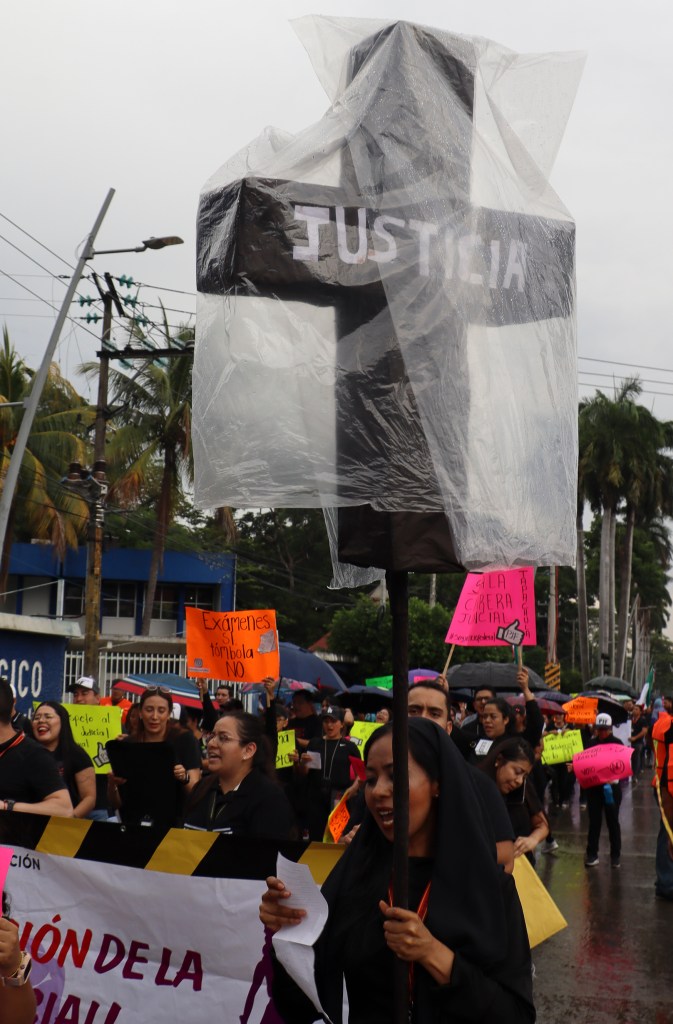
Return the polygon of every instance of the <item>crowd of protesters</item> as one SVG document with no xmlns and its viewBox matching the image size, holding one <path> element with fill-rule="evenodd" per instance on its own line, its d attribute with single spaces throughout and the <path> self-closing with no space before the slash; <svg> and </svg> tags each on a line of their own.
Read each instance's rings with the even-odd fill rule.
<svg viewBox="0 0 673 1024">
<path fill-rule="evenodd" d="M 549 824 L 574 798 L 576 786 L 571 763 L 544 765 L 541 756 L 547 736 L 560 736 L 569 728 L 562 708 L 544 716 L 530 687 L 526 668 L 516 673 L 520 696 L 511 703 L 487 687 L 477 689 L 471 702 L 453 699 L 443 676 L 421 680 L 409 688 L 411 905 L 419 911 L 402 911 L 385 898 L 394 822 L 392 795 L 391 705 L 388 701 L 363 713 L 299 688 L 286 704 L 279 696 L 278 680 L 266 679 L 251 714 L 229 686 L 220 685 L 212 698 L 204 681 L 199 682 L 201 707 L 178 708 L 169 689 L 148 686 L 134 703 L 114 688 L 109 698 L 101 698 L 94 678 L 82 677 L 70 687 L 75 704 L 112 704 L 120 707 L 124 731 L 108 747 L 112 771 L 96 774 L 91 758 L 75 741 L 66 707 L 55 701 L 40 702 L 30 718 L 18 713 L 10 683 L 0 679 L 0 810 L 208 830 L 245 838 L 332 840 L 327 829 L 331 810 L 345 800 L 350 817 L 339 840 L 348 850 L 325 888 L 330 911 L 327 928 L 316 949 L 316 978 L 326 1006 L 338 999 L 328 965 L 345 934 L 358 937 L 341 969 L 347 985 L 357 985 L 363 970 L 383 978 L 394 954 L 426 968 L 411 990 L 423 1013 L 413 1019 L 439 1020 L 456 1012 L 464 1020 L 533 1021 L 529 953 L 516 893 L 507 881 L 517 858 L 525 857 L 534 865 L 539 855 L 559 849 Z M 663 815 L 673 821 L 673 763 L 668 760 L 673 732 L 673 700 L 663 697 L 649 709 L 626 701 L 633 758 L 631 779 L 581 789 L 580 802 L 587 809 L 586 868 L 598 866 L 601 825 L 606 820 L 611 867 L 621 867 L 619 811 L 624 785 L 637 785 L 647 768 L 655 768 L 661 787 L 662 824 L 656 851 L 657 896 L 673 900 L 673 853 Z M 281 879 L 269 879 L 259 916 L 272 931 L 296 921 L 302 912 L 284 906 L 287 891 Z M 273 988 L 277 1004 L 296 1022 L 313 1019 L 302 995 L 278 967 Z M 0 926 L 0 976 L 21 975 L 14 932 Z M 603 712 L 583 732 L 583 747 L 616 742 L 611 716 Z M 368 1022 L 390 1020 L 390 987 L 382 983 L 362 1009 Z M 368 719 L 373 730 L 363 751 L 349 738 L 355 722 Z M 279 736 L 291 728 L 295 741 L 282 768 L 275 767 Z M 452 890 L 448 915 L 450 881 L 457 876 L 475 881 Z M 381 917 L 372 932 L 371 912 L 378 907 Z"/>
</svg>

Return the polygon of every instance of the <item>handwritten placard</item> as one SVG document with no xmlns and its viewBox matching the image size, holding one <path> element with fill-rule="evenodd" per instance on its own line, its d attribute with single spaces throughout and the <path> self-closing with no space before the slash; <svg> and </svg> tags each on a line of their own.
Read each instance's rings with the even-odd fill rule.
<svg viewBox="0 0 673 1024">
<path fill-rule="evenodd" d="M 593 725 L 595 721 L 598 710 L 598 698 L 578 697 L 571 701 L 563 704 L 562 708 L 566 715 L 566 721 L 571 724 L 588 725 Z"/>
<path fill-rule="evenodd" d="M 485 573 L 468 573 L 459 598 L 445 642 L 465 646 L 507 646 L 511 641 L 498 637 L 498 631 L 504 632 L 516 622 L 516 629 L 523 633 L 522 645 L 536 645 L 536 628 L 534 582 L 534 571 L 530 566 L 525 568 Z"/>
<path fill-rule="evenodd" d="M 381 727 L 383 723 L 373 722 L 369 722 L 355 721 L 351 728 L 349 735 L 349 739 L 356 745 L 361 757 L 363 754 L 365 745 L 374 731 Z"/>
<path fill-rule="evenodd" d="M 348 809 L 346 797 L 342 797 L 328 817 L 327 826 L 327 832 L 334 843 L 338 843 L 350 819 L 350 813 Z"/>
<path fill-rule="evenodd" d="M 291 767 L 295 763 L 291 755 L 294 754 L 296 748 L 295 729 L 281 730 L 277 735 L 278 742 L 275 765 L 276 769 Z"/>
<path fill-rule="evenodd" d="M 105 774 L 111 771 L 105 744 L 109 740 L 117 739 L 122 731 L 122 708 L 111 706 L 66 704 L 66 709 L 69 715 L 72 732 L 76 743 L 83 747 L 92 759 L 96 774 Z"/>
<path fill-rule="evenodd" d="M 631 760 L 634 750 L 619 743 L 600 743 L 575 755 L 572 761 L 573 769 L 581 787 L 584 788 L 622 780 L 632 775 Z"/>
<path fill-rule="evenodd" d="M 187 673 L 189 677 L 222 679 L 242 683 L 259 683 L 267 677 L 279 678 L 280 672 L 280 660 L 275 611 L 270 609 L 229 612 L 216 612 L 189 607 L 185 607 L 187 659 Z"/>
<path fill-rule="evenodd" d="M 549 733 L 544 736 L 541 760 L 543 765 L 551 765 L 571 762 L 574 755 L 584 749 L 580 730 L 573 729 L 560 733 Z"/>
</svg>

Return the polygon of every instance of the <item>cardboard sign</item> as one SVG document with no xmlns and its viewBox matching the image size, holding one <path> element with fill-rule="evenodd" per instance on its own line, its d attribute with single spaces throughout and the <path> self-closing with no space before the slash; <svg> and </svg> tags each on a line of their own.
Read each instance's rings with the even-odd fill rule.
<svg viewBox="0 0 673 1024">
<path fill-rule="evenodd" d="M 350 813 L 348 809 L 346 797 L 344 795 L 330 814 L 327 823 L 327 831 L 333 842 L 338 843 L 350 819 Z"/>
<path fill-rule="evenodd" d="M 578 697 L 562 705 L 562 709 L 566 714 L 566 721 L 571 724 L 588 725 L 594 725 L 598 709 L 598 698 Z"/>
<path fill-rule="evenodd" d="M 255 609 L 250 611 L 218 612 L 185 607 L 187 658 L 187 676 L 192 677 L 218 679 L 244 683 L 260 683 L 266 677 L 278 678 L 280 674 L 280 660 L 275 611 Z"/>
<path fill-rule="evenodd" d="M 105 745 L 108 740 L 118 739 L 122 731 L 122 711 L 120 707 L 108 706 L 64 704 L 69 715 L 72 732 L 76 743 L 83 747 L 92 759 L 96 774 L 106 774 L 110 772 L 110 765 Z"/>
<path fill-rule="evenodd" d="M 543 747 L 541 759 L 543 765 L 550 765 L 566 763 L 570 763 L 576 753 L 580 753 L 583 749 L 582 737 L 579 729 L 567 730 L 563 733 L 548 733 L 543 738 Z"/>
<path fill-rule="evenodd" d="M 536 624 L 533 567 L 483 573 L 468 573 L 459 598 L 445 642 L 449 644 L 468 646 L 508 646 L 512 641 L 504 636 L 509 637 L 508 627 L 523 634 L 521 645 L 536 645 Z"/>
<path fill-rule="evenodd" d="M 541 943 L 567 926 L 567 922 L 525 855 L 515 859 L 513 874 L 525 919 L 531 948 Z"/>
<path fill-rule="evenodd" d="M 633 749 L 618 743 L 605 743 L 591 747 L 574 756 L 572 760 L 574 772 L 582 788 L 618 781 L 632 775 L 631 760 L 633 753 Z"/>
<path fill-rule="evenodd" d="M 373 722 L 368 722 L 356 721 L 350 729 L 349 738 L 357 747 L 361 757 L 362 757 L 365 745 L 374 731 L 381 727 L 383 723 Z"/>
<path fill-rule="evenodd" d="M 295 751 L 296 747 L 295 730 L 291 729 L 279 731 L 277 737 L 278 741 L 275 766 L 276 769 L 291 767 L 295 763 L 291 756 Z"/>
</svg>

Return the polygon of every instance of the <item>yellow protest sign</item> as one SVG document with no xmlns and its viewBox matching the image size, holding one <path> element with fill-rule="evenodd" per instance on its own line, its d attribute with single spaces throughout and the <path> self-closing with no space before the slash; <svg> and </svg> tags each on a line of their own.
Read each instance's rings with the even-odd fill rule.
<svg viewBox="0 0 673 1024">
<path fill-rule="evenodd" d="M 356 721 L 352 726 L 348 737 L 357 747 L 361 757 L 362 757 L 365 745 L 372 734 L 377 729 L 381 727 L 382 723 L 374 722 L 368 722 Z"/>
<path fill-rule="evenodd" d="M 268 609 L 255 609 L 248 611 L 216 612 L 186 606 L 185 611 L 187 659 L 187 673 L 188 677 L 221 679 L 235 682 L 260 683 L 267 677 L 278 678 L 280 671 L 280 660 L 275 611 Z"/>
<path fill-rule="evenodd" d="M 290 729 L 280 731 L 277 735 L 278 742 L 275 766 L 276 769 L 290 767 L 295 763 L 290 755 L 295 751 L 296 747 L 295 730 Z"/>
<path fill-rule="evenodd" d="M 109 740 L 118 738 L 122 731 L 121 718 L 123 709 L 113 706 L 106 706 L 69 704 L 65 706 L 68 712 L 75 742 L 82 746 L 91 757 L 97 774 L 104 774 L 111 771 L 105 744 Z"/>
<path fill-rule="evenodd" d="M 543 738 L 543 747 L 541 759 L 543 765 L 550 765 L 571 762 L 573 755 L 583 750 L 582 736 L 579 729 L 567 730 L 563 733 L 548 733 Z"/>
<path fill-rule="evenodd" d="M 567 922 L 525 855 L 515 859 L 513 874 L 523 911 L 531 948 L 539 944 L 567 926 Z"/>
<path fill-rule="evenodd" d="M 566 714 L 566 721 L 573 724 L 586 725 L 593 725 L 595 721 L 598 707 L 598 698 L 578 697 L 562 705 L 563 710 Z"/>
<path fill-rule="evenodd" d="M 350 818 L 350 813 L 348 809 L 346 797 L 344 795 L 328 817 L 324 841 L 338 843 L 347 825 Z"/>
</svg>

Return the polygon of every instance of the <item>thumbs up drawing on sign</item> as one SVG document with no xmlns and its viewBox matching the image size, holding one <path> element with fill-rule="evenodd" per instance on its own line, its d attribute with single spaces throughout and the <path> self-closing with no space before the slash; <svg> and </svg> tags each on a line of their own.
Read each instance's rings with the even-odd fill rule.
<svg viewBox="0 0 673 1024">
<path fill-rule="evenodd" d="M 506 627 L 499 627 L 496 633 L 496 638 L 512 645 L 517 646 L 521 645 L 525 634 L 522 630 L 518 628 L 519 624 L 519 620 L 515 619 L 511 624 Z"/>
<path fill-rule="evenodd" d="M 98 745 L 98 752 L 92 759 L 95 766 L 99 768 L 109 764 L 109 758 L 108 753 L 104 745 L 99 740 Z"/>
</svg>

